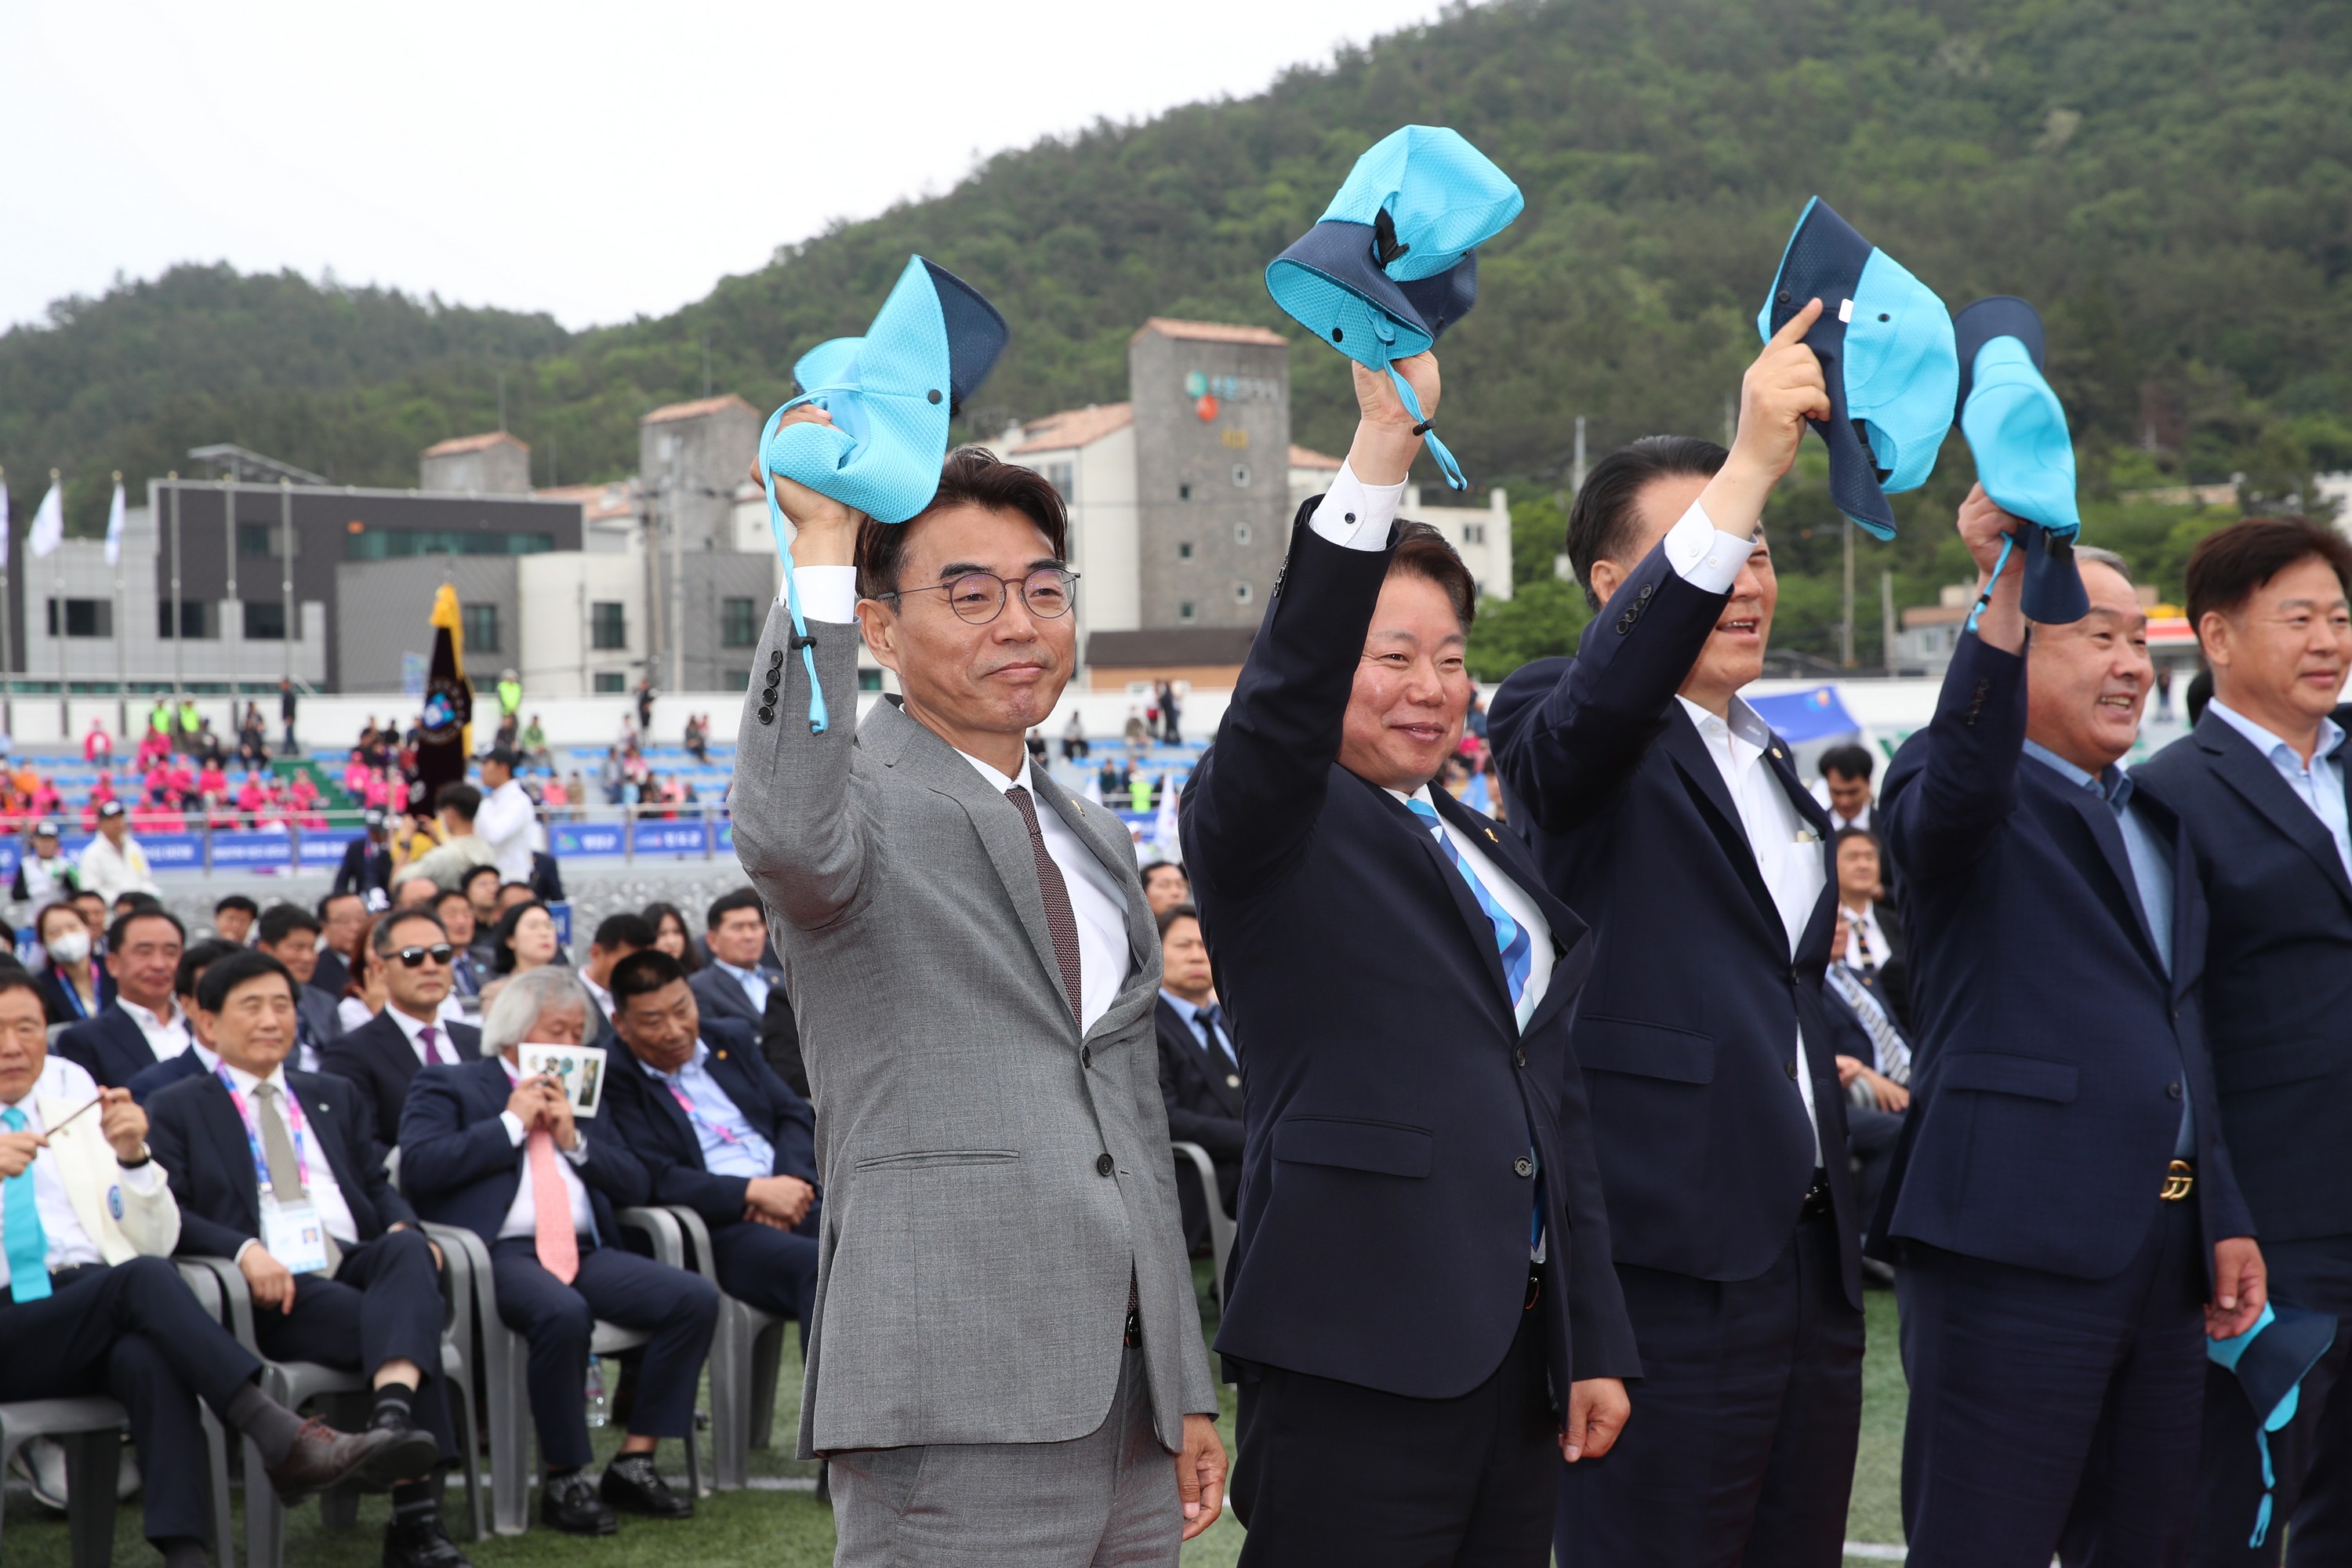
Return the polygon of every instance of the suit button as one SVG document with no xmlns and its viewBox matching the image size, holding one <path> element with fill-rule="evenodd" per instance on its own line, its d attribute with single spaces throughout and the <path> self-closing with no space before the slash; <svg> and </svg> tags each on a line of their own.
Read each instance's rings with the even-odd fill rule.
<svg viewBox="0 0 2352 1568">
<path fill-rule="evenodd" d="M 1515 1048 L 1514 1053 L 1515 1065 L 1523 1068 L 1527 1066 L 1526 1053 L 1523 1047 Z"/>
<path fill-rule="evenodd" d="M 1521 1178 L 1528 1178 L 1533 1174 L 1534 1167 L 1532 1160 L 1527 1156 L 1521 1156 L 1514 1161 L 1512 1167 L 1516 1175 Z"/>
<path fill-rule="evenodd" d="M 2176 1101 L 2182 1100 L 2184 1092 L 2182 1084 L 2177 1080 L 2167 1085 L 2167 1094 L 2169 1099 Z"/>
<path fill-rule="evenodd" d="M 1100 1176 L 1108 1177 L 1112 1175 L 1115 1168 L 1115 1162 L 1112 1156 L 1107 1152 L 1099 1155 L 1094 1166 Z"/>
<path fill-rule="evenodd" d="M 1793 1058 L 1784 1063 L 1784 1069 L 1787 1077 L 1794 1081 L 1798 1076 L 1797 1065 Z"/>
<path fill-rule="evenodd" d="M 772 705 L 762 707 L 759 712 L 760 721 L 764 725 L 772 725 L 773 721 L 774 710 Z"/>
<path fill-rule="evenodd" d="M 771 668 L 777 668 L 782 666 L 784 657 L 783 651 L 780 648 L 772 650 Z"/>
</svg>

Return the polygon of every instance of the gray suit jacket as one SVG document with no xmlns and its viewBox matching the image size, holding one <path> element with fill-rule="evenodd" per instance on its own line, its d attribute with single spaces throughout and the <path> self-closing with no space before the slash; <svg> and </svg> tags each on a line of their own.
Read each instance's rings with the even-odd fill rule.
<svg viewBox="0 0 2352 1568">
<path fill-rule="evenodd" d="M 831 728 L 810 733 L 806 678 L 782 605 L 772 610 L 753 669 L 783 677 L 766 693 L 755 678 L 741 719 L 731 800 L 736 851 L 763 900 L 802 1028 L 825 1196 L 820 1280 L 809 1320 L 800 1453 L 933 1443 L 1064 1442 L 1098 1428 L 1116 1392 L 1130 1277 L 1137 1282 L 1157 1436 L 1174 1451 L 1185 1415 L 1217 1411 L 1180 1222 L 1153 1029 L 1160 950 L 1125 828 L 1039 776 L 1034 795 L 1090 847 L 1125 891 L 1131 967 L 1110 1009 L 1082 1037 L 1066 1002 L 1025 826 L 1018 811 L 946 742 L 887 700 L 856 726 L 856 627 L 811 623 Z"/>
</svg>

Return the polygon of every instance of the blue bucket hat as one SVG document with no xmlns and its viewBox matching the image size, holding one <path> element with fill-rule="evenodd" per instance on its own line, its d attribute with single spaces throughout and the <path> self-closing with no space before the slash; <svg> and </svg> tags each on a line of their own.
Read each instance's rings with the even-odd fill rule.
<svg viewBox="0 0 2352 1568">
<path fill-rule="evenodd" d="M 2063 408 L 2044 377 L 2045 342 L 2042 323 L 2032 304 L 2013 297 L 1995 295 L 1964 308 L 1954 321 L 1959 376 L 1957 416 L 1975 459 L 1979 481 L 1990 500 L 2021 521 L 2025 563 L 2021 606 L 2028 619 L 2048 625 L 2069 624 L 2088 613 L 2088 602 L 2072 549 L 2080 530 L 2074 458 Z"/>
<path fill-rule="evenodd" d="M 2242 1335 L 2206 1343 L 2209 1360 L 2232 1373 L 2252 1404 L 2257 1421 L 2256 1440 L 2261 1458 L 2263 1491 L 2248 1546 L 2263 1546 L 2272 1517 L 2275 1479 L 2267 1436 L 2285 1427 L 2297 1413 L 2301 1382 L 2333 1345 L 2336 1319 L 2328 1314 L 2273 1302 L 2266 1304 L 2256 1322 Z"/>
<path fill-rule="evenodd" d="M 1003 317 L 971 286 L 919 256 L 912 257 L 864 337 L 834 339 L 811 350 L 793 366 L 797 395 L 772 414 L 762 432 L 761 453 L 772 528 L 783 565 L 793 637 L 810 677 L 812 732 L 825 731 L 827 715 L 793 579 L 784 519 L 776 499 L 774 479 L 781 475 L 884 523 L 902 523 L 919 514 L 937 492 L 952 415 L 992 369 L 1009 335 Z M 833 422 L 780 425 L 784 413 L 807 402 L 827 410 Z"/>
<path fill-rule="evenodd" d="M 1476 247 L 1509 225 L 1525 205 L 1519 188 L 1459 133 L 1448 128 L 1405 125 L 1360 156 L 1342 186 L 1315 226 L 1266 267 L 1266 287 L 1281 309 L 1348 357 L 1390 376 L 1450 487 L 1468 488 L 1457 464 L 1423 415 L 1417 396 L 1391 362 L 1429 351 L 1444 330 L 1469 311 L 1476 296 Z"/>
<path fill-rule="evenodd" d="M 1953 418 L 1957 368 L 1952 321 L 1940 300 L 1892 258 L 1876 248 L 1816 195 L 1809 201 L 1784 250 L 1770 294 L 1757 317 L 1759 334 L 1766 342 L 1814 297 L 1824 308 L 1803 340 L 1820 359 L 1832 411 L 1829 421 L 1812 421 L 1830 450 L 1832 499 L 1843 513 L 1879 539 L 1893 539 L 1896 529 L 1886 497 L 1924 484 Z"/>
</svg>

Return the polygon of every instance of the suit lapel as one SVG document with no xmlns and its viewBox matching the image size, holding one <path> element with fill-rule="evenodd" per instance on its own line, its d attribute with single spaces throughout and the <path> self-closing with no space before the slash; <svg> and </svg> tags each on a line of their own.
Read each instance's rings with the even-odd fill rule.
<svg viewBox="0 0 2352 1568">
<path fill-rule="evenodd" d="M 2137 938 L 2145 960 L 2160 974 L 2163 969 L 2142 902 L 2117 815 L 2103 795 L 2063 776 L 2031 756 L 2021 763 L 2038 787 L 2053 793 L 2074 816 L 2108 867 L 2130 929 Z"/>
<path fill-rule="evenodd" d="M 621 1064 L 620 1070 L 636 1070 L 645 1079 L 648 1092 L 657 1107 L 657 1114 L 665 1119 L 673 1135 L 682 1141 L 682 1147 L 692 1151 L 697 1166 L 701 1166 L 702 1159 L 699 1137 L 673 1093 L 667 1081 L 646 1073 L 632 1056 L 631 1061 Z"/>
<path fill-rule="evenodd" d="M 251 1234 L 259 1235 L 258 1182 L 247 1133 L 226 1089 L 215 1075 L 205 1073 L 201 1101 L 206 1130 L 212 1139 L 230 1191 L 236 1197 L 244 1226 Z"/>
<path fill-rule="evenodd" d="M 341 1131 L 353 1123 L 339 1113 L 335 1101 L 323 1099 L 318 1079 L 307 1074 L 298 1075 L 290 1070 L 286 1074 L 289 1090 L 299 1101 L 312 1142 L 341 1190 L 354 1224 L 364 1241 L 368 1218 L 373 1217 L 371 1202 L 366 1195 L 366 1184 L 344 1154 L 345 1140 Z"/>
<path fill-rule="evenodd" d="M 2216 769 L 2225 784 L 2315 860 L 2340 896 L 2352 904 L 2352 879 L 2348 879 L 2332 834 L 2252 742 L 2229 723 L 2209 713 L 2200 721 L 2195 737 L 2200 746 L 2214 756 Z M 2323 759 L 2322 766 L 2334 766 Z"/>
<path fill-rule="evenodd" d="M 1789 750 L 1777 734 L 1771 734 L 1764 759 L 1800 817 L 1818 837 L 1824 881 L 1795 951 L 1801 955 L 1818 952 L 1826 959 L 1834 928 L 1836 903 L 1836 872 L 1829 813 L 1801 784 L 1793 767 Z"/>
<path fill-rule="evenodd" d="M 1221 1049 L 1202 1042 L 1197 1029 L 1173 1006 L 1155 993 L 1155 1010 L 1160 1016 L 1154 1023 L 1187 1045 L 1192 1068 L 1220 1106 L 1237 1118 L 1243 1114 L 1240 1088 L 1226 1081 L 1238 1076 L 1237 1067 L 1226 1061 Z M 1233 1038 L 1229 1026 L 1227 1039 Z"/>
<path fill-rule="evenodd" d="M 1717 838 L 1734 871 L 1749 894 L 1772 936 L 1775 948 L 1786 942 L 1786 928 L 1780 910 L 1762 878 L 1744 823 L 1720 770 L 1679 700 L 1674 700 L 1662 742 L 1671 761 L 1699 796 Z"/>
<path fill-rule="evenodd" d="M 63 1167 L 68 1201 L 86 1235 L 105 1253 L 106 1226 L 110 1217 L 100 1204 L 100 1195 L 109 1188 L 113 1178 L 94 1156 L 97 1144 L 79 1136 L 95 1120 L 86 1116 L 70 1127 L 63 1129 L 50 1147 Z M 42 1095 L 37 1100 L 45 1127 L 58 1128 L 68 1117 L 83 1109 L 84 1103 Z"/>
<path fill-rule="evenodd" d="M 1507 979 L 1503 969 L 1493 921 L 1473 893 L 1462 868 L 1457 868 L 1431 827 L 1387 790 L 1349 773 L 1362 788 L 1371 791 L 1377 804 L 1399 827 L 1412 835 L 1456 908 L 1490 982 L 1490 994 L 1517 1033 L 1510 1005 Z M 1440 805 L 1441 819 L 1450 815 Z M 1442 791 L 1432 790 L 1433 800 Z"/>
</svg>

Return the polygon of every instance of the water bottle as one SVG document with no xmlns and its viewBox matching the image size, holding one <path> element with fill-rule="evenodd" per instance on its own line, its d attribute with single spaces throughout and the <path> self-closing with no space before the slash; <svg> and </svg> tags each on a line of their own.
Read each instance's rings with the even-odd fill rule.
<svg viewBox="0 0 2352 1568">
<path fill-rule="evenodd" d="M 605 1426 L 608 1423 L 606 1389 L 601 1368 L 601 1359 L 592 1355 L 588 1363 L 585 1384 L 586 1425 L 593 1429 Z"/>
</svg>

